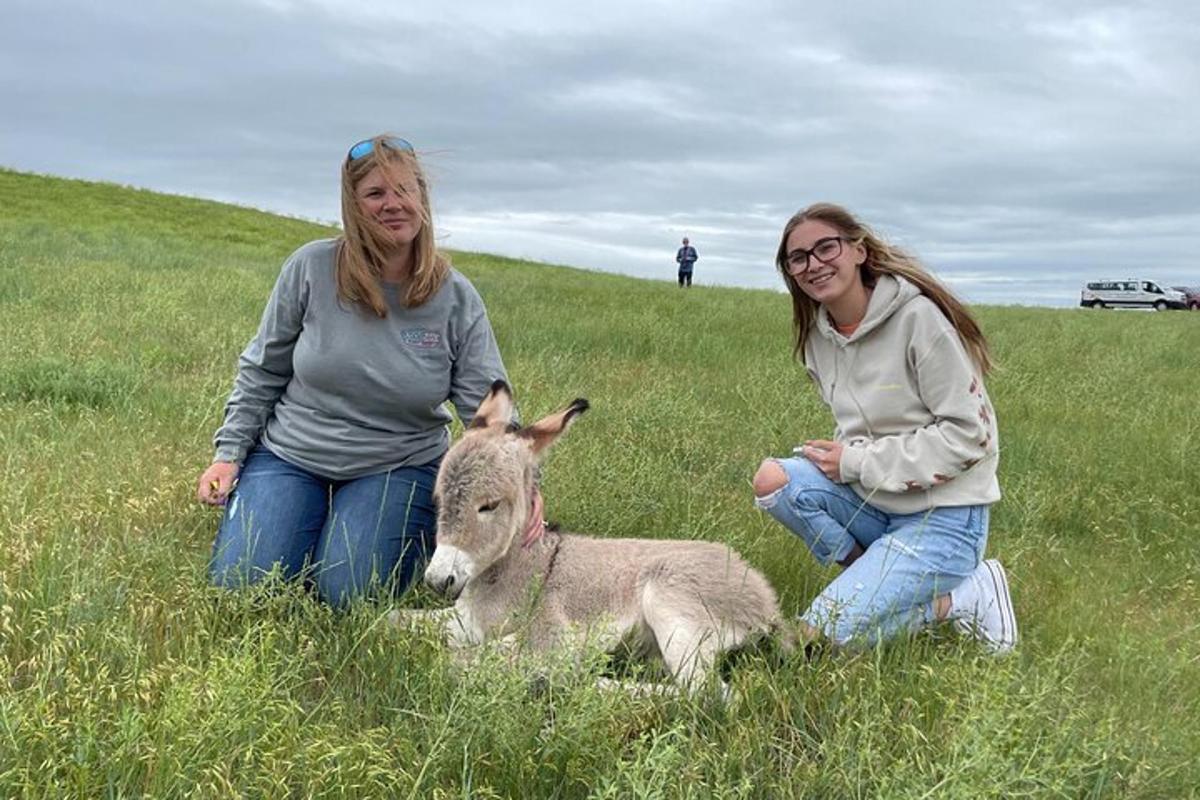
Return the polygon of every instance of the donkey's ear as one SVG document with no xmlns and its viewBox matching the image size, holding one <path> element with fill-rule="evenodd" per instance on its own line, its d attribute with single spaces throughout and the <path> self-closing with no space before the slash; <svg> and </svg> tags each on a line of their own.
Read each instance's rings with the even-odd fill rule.
<svg viewBox="0 0 1200 800">
<path fill-rule="evenodd" d="M 510 387 L 504 380 L 495 380 L 488 393 L 481 402 L 467 429 L 467 433 L 485 429 L 494 428 L 507 429 L 511 421 L 514 404 Z"/>
<path fill-rule="evenodd" d="M 562 435 L 576 417 L 590 408 L 587 400 L 582 398 L 576 398 L 566 409 L 550 415 L 527 427 L 521 429 L 516 432 L 517 436 L 529 440 L 532 449 L 535 454 L 539 454 L 555 442 L 558 437 Z"/>
</svg>

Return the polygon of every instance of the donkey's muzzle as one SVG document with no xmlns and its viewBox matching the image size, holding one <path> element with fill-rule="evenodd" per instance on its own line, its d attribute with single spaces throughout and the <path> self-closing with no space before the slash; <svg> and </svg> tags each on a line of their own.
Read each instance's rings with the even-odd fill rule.
<svg viewBox="0 0 1200 800">
<path fill-rule="evenodd" d="M 452 600 L 456 599 L 461 594 L 474 571 L 473 562 L 464 552 L 453 546 L 438 545 L 424 573 L 424 581 L 428 587 L 439 594 Z"/>
<path fill-rule="evenodd" d="M 454 599 L 461 591 L 461 587 L 453 574 L 443 575 L 432 575 L 427 571 L 425 577 L 425 582 L 427 586 L 440 595 Z"/>
</svg>

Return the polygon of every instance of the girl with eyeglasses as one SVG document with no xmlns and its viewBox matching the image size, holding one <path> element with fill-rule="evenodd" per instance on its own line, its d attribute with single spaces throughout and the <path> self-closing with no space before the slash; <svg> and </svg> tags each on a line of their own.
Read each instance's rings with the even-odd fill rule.
<svg viewBox="0 0 1200 800">
<path fill-rule="evenodd" d="M 341 169 L 342 235 L 305 244 L 285 261 L 255 335 L 241 355 L 223 423 L 214 436 L 215 459 L 199 478 L 197 492 L 200 502 L 224 507 L 209 569 L 213 583 L 230 589 L 256 583 L 277 569 L 284 578 L 305 577 L 325 602 L 338 606 L 385 588 L 398 593 L 409 585 L 434 543 L 435 517 L 432 489 L 439 462 L 449 445 L 447 400 L 467 425 L 493 382 L 507 377 L 482 299 L 470 282 L 436 249 L 427 181 L 412 145 L 396 136 L 376 136 L 353 145 Z"/>
<path fill-rule="evenodd" d="M 808 641 L 824 638 L 838 645 L 869 644 L 947 620 L 997 654 L 1011 650 L 1017 642 L 1017 627 L 1006 574 L 998 560 L 984 560 L 990 505 L 1000 499 L 997 470 L 999 448 L 996 416 L 982 380 L 993 366 L 985 337 L 966 307 L 911 256 L 885 242 L 844 208 L 822 202 L 798 212 L 785 225 L 775 260 L 793 300 L 793 353 L 804 365 L 834 419 L 833 437 L 807 439 L 790 458 L 764 459 L 753 479 L 756 504 L 802 539 L 820 564 L 839 564 L 845 569 L 815 598 L 800 620 Z"/>
</svg>

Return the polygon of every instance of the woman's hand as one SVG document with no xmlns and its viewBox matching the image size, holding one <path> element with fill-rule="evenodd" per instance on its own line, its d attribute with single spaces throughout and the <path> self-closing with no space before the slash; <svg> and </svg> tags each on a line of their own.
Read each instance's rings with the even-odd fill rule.
<svg viewBox="0 0 1200 800">
<path fill-rule="evenodd" d="M 197 489 L 197 497 L 200 502 L 214 506 L 223 506 L 236 483 L 237 476 L 239 472 L 239 465 L 232 462 L 213 462 L 202 474 L 199 479 Z"/>
<path fill-rule="evenodd" d="M 840 442 L 829 440 L 808 440 L 795 451 L 810 461 L 827 477 L 834 482 L 841 483 L 840 460 L 844 447 Z"/>
</svg>

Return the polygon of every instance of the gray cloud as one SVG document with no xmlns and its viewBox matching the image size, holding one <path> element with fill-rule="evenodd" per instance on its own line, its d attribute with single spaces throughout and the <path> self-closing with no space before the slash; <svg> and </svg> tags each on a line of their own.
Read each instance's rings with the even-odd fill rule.
<svg viewBox="0 0 1200 800">
<path fill-rule="evenodd" d="M 671 280 L 677 239 L 688 233 L 701 252 L 697 281 L 779 288 L 771 261 L 781 225 L 795 209 L 821 198 L 842 202 L 922 258 L 962 294 L 976 301 L 1070 305 L 1084 277 L 1150 274 L 1172 283 L 1200 283 L 1196 253 L 1200 161 L 1193 155 L 1200 124 L 1200 15 L 1189 2 L 1006 4 L 941 0 L 902 7 L 876 0 L 833 9 L 770 1 L 742 3 L 612 2 L 590 9 L 534 1 L 512 8 L 477 2 L 415 2 L 371 9 L 341 0 L 221 0 L 181 6 L 16 0 L 0 36 L 0 163 L 13 168 L 113 181 L 236 202 L 326 221 L 337 218 L 337 164 L 349 143 L 381 130 L 395 130 L 418 144 L 432 168 L 439 228 L 447 245 Z"/>
</svg>

